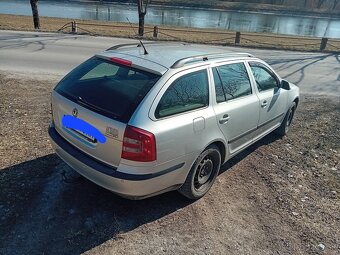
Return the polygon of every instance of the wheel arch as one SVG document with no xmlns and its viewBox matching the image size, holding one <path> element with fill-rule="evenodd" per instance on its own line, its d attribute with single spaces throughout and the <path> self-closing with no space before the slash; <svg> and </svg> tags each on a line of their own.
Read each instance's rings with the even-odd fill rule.
<svg viewBox="0 0 340 255">
<path fill-rule="evenodd" d="M 214 140 L 216 141 L 212 141 L 211 143 L 206 146 L 205 147 L 200 154 L 204 151 L 210 146 L 214 145 L 217 146 L 220 152 L 221 156 L 221 163 L 222 165 L 225 161 L 227 154 L 227 148 L 224 142 L 225 141 L 219 140 Z"/>
</svg>

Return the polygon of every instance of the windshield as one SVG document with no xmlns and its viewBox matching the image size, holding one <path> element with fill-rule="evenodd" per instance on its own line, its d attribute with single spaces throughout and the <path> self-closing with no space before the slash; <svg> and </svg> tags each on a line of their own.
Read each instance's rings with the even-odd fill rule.
<svg viewBox="0 0 340 255">
<path fill-rule="evenodd" d="M 127 123 L 138 105 L 161 76 L 133 68 L 128 66 L 120 65 L 104 59 L 93 57 L 82 64 L 69 73 L 66 77 L 61 80 L 55 89 L 58 93 L 71 100 L 93 111 L 111 118 Z"/>
</svg>

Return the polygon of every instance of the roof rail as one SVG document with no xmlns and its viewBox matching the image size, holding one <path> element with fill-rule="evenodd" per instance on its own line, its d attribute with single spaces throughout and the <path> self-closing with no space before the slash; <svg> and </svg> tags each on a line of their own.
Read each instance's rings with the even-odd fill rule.
<svg viewBox="0 0 340 255">
<path fill-rule="evenodd" d="M 106 50 L 106 51 L 119 49 L 120 48 L 128 46 L 132 46 L 141 47 L 140 43 L 129 43 L 125 44 L 121 44 L 113 46 L 107 49 Z"/>
<path fill-rule="evenodd" d="M 106 50 L 106 51 L 119 49 L 120 48 L 131 46 L 141 47 L 141 45 L 138 41 L 138 43 L 133 43 L 121 44 L 113 46 L 107 49 Z M 177 45 L 175 44 L 187 45 L 187 43 L 175 42 L 143 42 L 144 45 L 155 45 L 159 44 L 162 45 L 166 44 L 167 45 L 172 44 Z"/>
<path fill-rule="evenodd" d="M 231 57 L 255 57 L 251 54 L 247 53 L 214 53 L 210 54 L 202 55 L 188 57 L 177 60 L 171 67 L 172 68 L 178 68 L 182 67 L 186 64 L 190 62 L 199 61 L 206 61 L 210 59 L 216 58 Z"/>
</svg>

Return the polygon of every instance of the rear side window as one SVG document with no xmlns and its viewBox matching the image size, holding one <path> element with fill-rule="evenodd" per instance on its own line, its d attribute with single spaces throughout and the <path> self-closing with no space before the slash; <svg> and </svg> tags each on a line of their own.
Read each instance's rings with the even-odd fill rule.
<svg viewBox="0 0 340 255">
<path fill-rule="evenodd" d="M 216 98 L 217 102 L 221 102 L 233 99 L 252 94 L 251 84 L 248 75 L 247 71 L 243 63 L 236 63 L 234 64 L 230 64 L 217 67 L 213 69 L 213 73 L 215 82 Z"/>
<path fill-rule="evenodd" d="M 209 87 L 208 83 L 207 70 L 201 70 L 196 72 L 195 72 L 184 75 L 173 82 L 163 95 L 156 109 L 155 114 L 155 118 L 160 118 L 200 108 L 205 107 L 209 104 Z"/>
<path fill-rule="evenodd" d="M 116 119 L 123 122 L 127 122 L 141 101 L 158 80 L 160 76 L 132 68 L 128 66 L 120 65 L 97 57 L 93 57 L 82 64 L 72 71 L 62 80 L 58 84 L 55 89 L 58 93 L 75 102 L 91 110 L 108 117 Z"/>
</svg>

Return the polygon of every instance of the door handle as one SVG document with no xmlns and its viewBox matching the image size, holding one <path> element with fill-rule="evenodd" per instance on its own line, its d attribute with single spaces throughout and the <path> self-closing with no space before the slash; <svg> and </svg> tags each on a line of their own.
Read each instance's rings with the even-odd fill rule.
<svg viewBox="0 0 340 255">
<path fill-rule="evenodd" d="M 268 102 L 265 100 L 261 103 L 261 107 L 264 108 L 267 106 Z"/>
<path fill-rule="evenodd" d="M 230 117 L 228 114 L 227 114 L 223 115 L 223 116 L 219 121 L 220 124 L 224 124 L 229 121 Z"/>
</svg>

